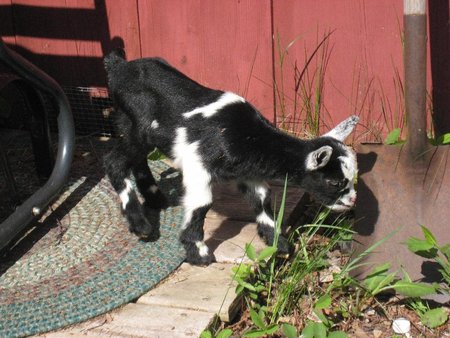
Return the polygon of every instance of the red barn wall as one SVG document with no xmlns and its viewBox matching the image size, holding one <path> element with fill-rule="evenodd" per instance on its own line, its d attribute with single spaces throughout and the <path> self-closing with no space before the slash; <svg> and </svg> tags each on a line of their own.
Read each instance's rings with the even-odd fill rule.
<svg viewBox="0 0 450 338">
<path fill-rule="evenodd" d="M 329 56 L 324 78 L 321 130 L 325 130 L 350 114 L 362 115 L 362 122 L 359 128 L 359 140 L 376 139 L 378 134 L 399 124 L 399 116 L 402 110 L 402 0 L 224 0 L 220 1 L 190 0 L 0 0 L 0 33 L 6 42 L 66 86 L 82 86 L 105 87 L 105 75 L 102 64 L 102 56 L 116 46 L 124 46 L 129 59 L 156 55 L 161 56 L 196 80 L 208 86 L 236 92 L 244 96 L 260 109 L 268 119 L 279 122 L 281 118 L 280 101 L 274 88 L 274 82 L 279 86 L 283 75 L 286 106 L 285 114 L 292 114 L 294 75 L 293 68 L 296 63 L 300 69 L 325 33 L 332 31 L 328 43 Z M 281 70 L 279 55 L 280 47 L 286 47 L 294 39 Z M 448 52 L 448 15 L 447 26 L 442 28 L 447 35 L 435 41 L 447 41 L 446 47 Z M 320 63 L 315 59 L 310 64 L 311 76 Z M 448 0 L 436 0 L 448 12 Z M 439 80 L 444 83 L 448 77 Z"/>
<path fill-rule="evenodd" d="M 237 0 L 208 1 L 196 0 L 167 1 L 153 0 L 151 1 L 139 1 L 139 10 L 142 56 L 160 55 L 189 76 L 208 86 L 236 92 L 244 96 L 260 109 L 268 118 L 273 119 L 272 62 L 271 1 Z"/>
</svg>

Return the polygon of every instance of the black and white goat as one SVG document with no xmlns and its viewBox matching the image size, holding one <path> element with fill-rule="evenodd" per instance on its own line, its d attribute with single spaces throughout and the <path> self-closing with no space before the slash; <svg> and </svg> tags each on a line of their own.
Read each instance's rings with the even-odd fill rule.
<svg viewBox="0 0 450 338">
<path fill-rule="evenodd" d="M 149 58 L 126 62 L 122 51 L 114 51 L 103 60 L 108 74 L 109 87 L 118 117 L 118 124 L 122 137 L 113 151 L 105 157 L 105 169 L 113 186 L 119 194 L 123 211 L 127 218 L 130 230 L 142 238 L 152 239 L 160 232 L 145 217 L 144 207 L 160 208 L 165 200 L 157 186 L 147 164 L 147 154 L 156 147 L 173 160 L 174 165 L 182 172 L 185 191 L 183 201 L 185 212 L 183 228 L 180 239 L 186 249 L 187 261 L 193 264 L 209 264 L 212 258 L 204 241 L 204 218 L 213 201 L 211 186 L 213 182 L 235 180 L 243 193 L 247 195 L 257 216 L 258 233 L 268 244 L 272 245 L 274 234 L 274 222 L 269 187 L 264 181 L 272 179 L 284 179 L 287 173 L 289 181 L 303 188 L 332 210 L 343 211 L 350 209 L 355 204 L 356 194 L 353 183 L 357 170 L 356 158 L 352 150 L 342 143 L 358 122 L 357 116 L 350 117 L 324 136 L 307 141 L 295 138 L 277 129 L 243 98 L 233 93 L 207 88 L 197 83 L 169 65 L 163 59 Z M 137 188 L 146 201 L 143 207 L 139 201 L 129 179 L 130 172 L 135 176 Z M 281 237 L 278 245 L 281 252 L 288 252 L 288 241 Z"/>
</svg>

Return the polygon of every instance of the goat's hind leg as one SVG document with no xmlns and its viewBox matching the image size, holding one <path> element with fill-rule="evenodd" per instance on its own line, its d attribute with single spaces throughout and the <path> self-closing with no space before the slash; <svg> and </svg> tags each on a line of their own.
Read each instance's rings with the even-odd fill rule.
<svg viewBox="0 0 450 338">
<path fill-rule="evenodd" d="M 183 202 L 185 210 L 184 222 L 180 239 L 186 250 L 186 261 L 195 265 L 206 265 L 212 262 L 214 258 L 204 241 L 204 223 L 205 217 L 212 204 L 212 193 L 209 178 L 205 178 L 200 175 L 196 177 L 188 172 L 183 172 L 183 179 L 185 190 L 185 194 Z"/>
<path fill-rule="evenodd" d="M 273 245 L 275 234 L 275 226 L 274 215 L 271 204 L 271 193 L 269 185 L 265 182 L 242 182 L 238 184 L 239 190 L 246 196 L 257 216 L 256 218 L 258 233 L 260 237 L 264 240 L 267 245 Z M 290 248 L 288 240 L 281 235 L 280 234 L 277 245 L 279 254 L 288 254 Z"/>
<path fill-rule="evenodd" d="M 159 229 L 151 224 L 146 217 L 142 206 L 137 196 L 129 177 L 132 164 L 136 157 L 134 152 L 130 151 L 131 147 L 126 145 L 122 139 L 119 144 L 108 154 L 104 158 L 105 169 L 112 185 L 119 195 L 121 202 L 122 211 L 125 215 L 129 224 L 129 230 L 134 233 L 142 239 L 147 240 L 156 240 L 159 236 Z"/>
</svg>

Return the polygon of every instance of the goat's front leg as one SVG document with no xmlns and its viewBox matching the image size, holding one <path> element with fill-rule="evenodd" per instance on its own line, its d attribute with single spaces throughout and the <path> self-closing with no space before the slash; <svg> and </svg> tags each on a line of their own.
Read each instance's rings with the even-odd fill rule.
<svg viewBox="0 0 450 338">
<path fill-rule="evenodd" d="M 143 208 L 137 196 L 129 177 L 133 162 L 135 158 L 135 154 L 130 151 L 131 147 L 125 145 L 125 141 L 121 140 L 119 144 L 104 158 L 105 171 L 112 185 L 119 195 L 121 201 L 122 211 L 125 215 L 129 224 L 129 230 L 142 239 L 147 240 L 155 240 L 159 238 L 159 229 L 151 224 L 145 216 Z"/>
<path fill-rule="evenodd" d="M 183 202 L 185 211 L 183 227 L 180 239 L 186 250 L 187 262 L 196 265 L 206 265 L 212 262 L 213 257 L 210 253 L 208 248 L 204 241 L 204 231 L 203 227 L 206 214 L 210 208 L 212 203 L 212 195 L 209 175 L 201 175 L 197 176 L 184 172 L 183 181 L 185 189 L 185 194 Z"/>
<path fill-rule="evenodd" d="M 239 183 L 238 187 L 241 192 L 245 194 L 257 216 L 256 218 L 258 233 L 260 237 L 264 240 L 267 245 L 273 245 L 275 230 L 275 226 L 274 215 L 271 204 L 271 193 L 269 185 L 265 182 L 246 181 Z M 289 253 L 289 244 L 286 238 L 285 239 L 281 234 L 278 239 L 278 253 L 285 254 Z"/>
</svg>

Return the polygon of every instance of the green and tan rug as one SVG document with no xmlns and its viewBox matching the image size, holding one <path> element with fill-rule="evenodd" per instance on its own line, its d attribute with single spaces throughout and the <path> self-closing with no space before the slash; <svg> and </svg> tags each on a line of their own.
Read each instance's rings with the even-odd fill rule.
<svg viewBox="0 0 450 338">
<path fill-rule="evenodd" d="M 121 213 L 119 201 L 107 178 L 92 179 L 82 176 L 75 178 L 45 216 L 31 228 L 28 234 L 0 260 L 0 337 L 20 337 L 50 331 L 100 315 L 135 299 L 153 287 L 181 264 L 185 257 L 184 251 L 178 240 L 183 214 L 182 208 L 178 204 L 180 189 L 180 175 L 163 162 L 155 161 L 150 163 L 160 186 L 172 206 L 153 215 L 153 221 L 159 223 L 161 236 L 158 241 L 146 243 L 129 233 L 125 220 Z"/>
</svg>

